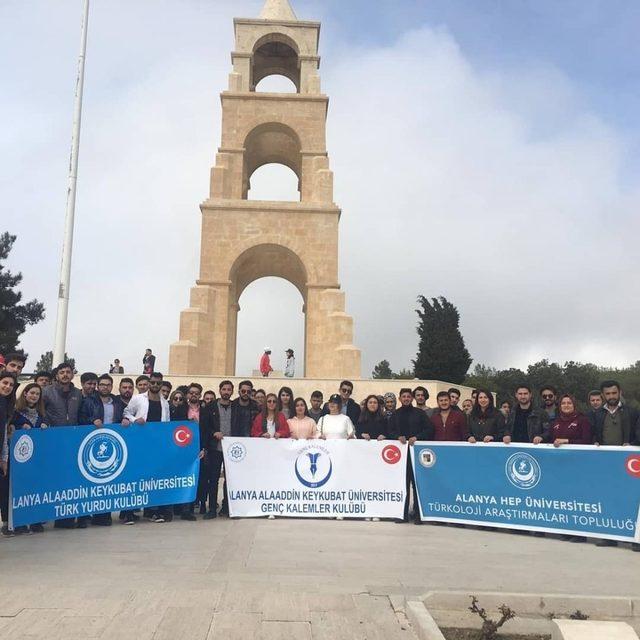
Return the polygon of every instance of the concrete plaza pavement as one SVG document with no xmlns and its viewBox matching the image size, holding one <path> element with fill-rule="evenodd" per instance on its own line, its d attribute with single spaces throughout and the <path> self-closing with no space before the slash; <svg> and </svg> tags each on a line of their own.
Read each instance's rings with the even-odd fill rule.
<svg viewBox="0 0 640 640">
<path fill-rule="evenodd" d="M 632 553 L 627 546 L 606 548 L 498 531 L 385 522 L 302 520 L 218 520 L 154 524 L 143 521 L 130 528 L 115 522 L 112 527 L 68 531 L 47 529 L 45 533 L 0 540 L 0 638 L 133 638 L 137 640 L 267 638 L 414 640 L 415 635 L 397 606 L 402 600 L 431 590 L 481 592 L 486 591 L 640 597 L 640 554 Z"/>
</svg>

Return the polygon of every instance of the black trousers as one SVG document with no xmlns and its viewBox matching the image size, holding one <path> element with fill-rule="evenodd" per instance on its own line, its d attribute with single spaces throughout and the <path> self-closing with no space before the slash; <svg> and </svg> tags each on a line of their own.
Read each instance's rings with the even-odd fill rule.
<svg viewBox="0 0 640 640">
<path fill-rule="evenodd" d="M 223 465 L 223 452 L 215 450 L 209 450 L 207 455 L 208 459 L 208 489 L 209 511 L 217 510 L 218 488 L 221 473 Z M 224 496 L 222 505 L 222 509 L 228 509 L 227 489 L 225 480 L 224 487 Z"/>
</svg>

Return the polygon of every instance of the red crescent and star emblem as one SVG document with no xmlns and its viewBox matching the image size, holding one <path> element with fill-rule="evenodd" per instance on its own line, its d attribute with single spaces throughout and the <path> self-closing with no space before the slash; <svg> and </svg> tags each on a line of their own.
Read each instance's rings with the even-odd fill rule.
<svg viewBox="0 0 640 640">
<path fill-rule="evenodd" d="M 626 467 L 627 473 L 633 477 L 640 478 L 640 455 L 632 455 L 627 458 L 626 463 Z"/>
<path fill-rule="evenodd" d="M 193 434 L 190 428 L 186 426 L 179 426 L 174 430 L 173 435 L 174 443 L 178 446 L 182 447 L 186 447 L 190 445 L 193 439 Z"/>
<path fill-rule="evenodd" d="M 399 447 L 395 445 L 389 445 L 383 448 L 381 455 L 384 462 L 391 465 L 396 464 L 400 461 L 402 456 L 401 451 Z"/>
</svg>

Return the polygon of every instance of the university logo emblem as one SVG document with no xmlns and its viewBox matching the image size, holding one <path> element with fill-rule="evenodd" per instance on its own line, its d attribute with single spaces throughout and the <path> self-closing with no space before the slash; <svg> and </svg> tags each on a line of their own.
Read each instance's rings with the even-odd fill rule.
<svg viewBox="0 0 640 640">
<path fill-rule="evenodd" d="M 24 463 L 31 459 L 34 449 L 33 439 L 28 434 L 23 434 L 18 439 L 14 447 L 14 456 L 16 461 L 20 463 Z"/>
<path fill-rule="evenodd" d="M 241 462 L 246 456 L 246 448 L 243 444 L 239 442 L 235 442 L 229 447 L 228 451 L 228 455 L 229 459 L 233 462 Z"/>
<path fill-rule="evenodd" d="M 324 486 L 328 481 L 332 474 L 332 463 L 329 451 L 324 448 L 316 446 L 311 446 L 303 449 L 299 454 L 295 462 L 295 474 L 299 481 L 305 486 L 311 488 L 318 488 Z"/>
<path fill-rule="evenodd" d="M 99 429 L 86 436 L 79 447 L 78 454 L 78 464 L 80 472 L 89 481 L 98 484 L 104 484 L 113 480 L 121 474 L 126 465 L 128 453 L 125 441 L 117 432 L 109 429 Z"/>
<path fill-rule="evenodd" d="M 541 469 L 537 460 L 529 454 L 523 452 L 519 452 L 510 456 L 507 461 L 505 467 L 505 471 L 508 479 L 515 487 L 526 490 L 531 489 L 538 485 L 541 479 Z"/>
<path fill-rule="evenodd" d="M 419 456 L 419 461 L 421 465 L 426 468 L 430 468 L 434 466 L 436 462 L 436 455 L 434 451 L 430 449 L 421 449 Z"/>
</svg>

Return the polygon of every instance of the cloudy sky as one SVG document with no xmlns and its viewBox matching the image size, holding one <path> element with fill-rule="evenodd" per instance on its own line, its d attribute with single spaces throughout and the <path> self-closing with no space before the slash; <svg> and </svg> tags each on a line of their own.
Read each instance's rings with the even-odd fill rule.
<svg viewBox="0 0 640 640">
<path fill-rule="evenodd" d="M 474 361 L 499 367 L 522 366 L 542 358 L 623 365 L 640 359 L 637 329 L 640 312 L 640 66 L 640 3 L 633 0 L 293 0 L 299 18 L 322 20 L 322 87 L 331 97 L 328 140 L 338 203 L 343 209 L 341 228 L 341 282 L 356 323 L 356 343 L 363 349 L 363 374 L 384 358 L 396 369 L 408 366 L 417 349 L 415 297 L 444 295 L 460 308 L 462 331 Z M 220 140 L 220 91 L 226 88 L 233 42 L 232 18 L 257 16 L 261 0 L 92 0 L 73 262 L 68 348 L 81 369 L 104 370 L 115 356 L 130 370 L 139 370 L 143 348 L 151 346 L 166 369 L 169 344 L 177 339 L 179 316 L 198 273 L 200 222 L 199 205 L 208 195 L 209 172 Z M 36 359 L 53 341 L 81 7 L 81 0 L 1 0 L 0 72 L 3 88 L 0 103 L 0 229 L 19 235 L 9 265 L 24 273 L 24 296 L 45 301 L 48 318 L 23 336 L 22 346 Z M 275 364 L 281 366 L 287 346 L 303 351 L 302 299 L 290 284 L 269 278 L 250 285 L 241 300 L 238 374 L 252 371 L 264 345 L 273 347 Z M 252 198 L 288 198 L 292 187 L 288 173 L 265 167 L 253 180 Z M 283 303 L 264 313 L 275 297 Z"/>
</svg>

